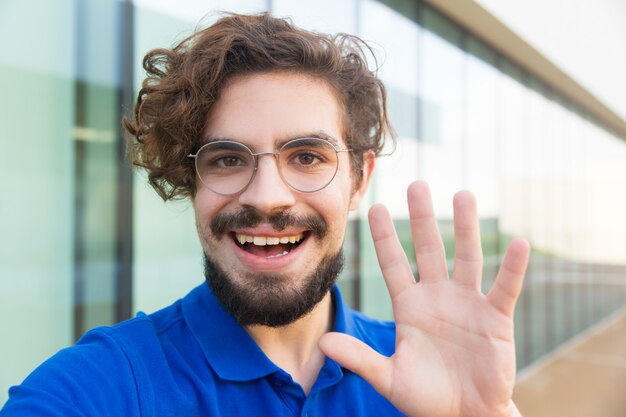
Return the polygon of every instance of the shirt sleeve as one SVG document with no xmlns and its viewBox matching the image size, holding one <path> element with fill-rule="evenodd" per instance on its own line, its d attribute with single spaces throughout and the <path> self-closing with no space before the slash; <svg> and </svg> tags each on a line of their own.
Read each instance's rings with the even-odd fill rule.
<svg viewBox="0 0 626 417">
<path fill-rule="evenodd" d="M 37 368 L 18 386 L 12 387 L 9 391 L 9 399 L 0 412 L 0 417 L 57 417 L 140 416 L 137 386 L 131 365 L 126 354 L 117 341 L 105 329 L 96 329 L 89 332 L 74 346 L 60 351 Z"/>
</svg>

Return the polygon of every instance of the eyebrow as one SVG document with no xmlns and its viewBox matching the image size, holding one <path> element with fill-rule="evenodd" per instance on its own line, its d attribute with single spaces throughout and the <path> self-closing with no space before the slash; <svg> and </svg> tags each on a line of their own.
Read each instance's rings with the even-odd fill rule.
<svg viewBox="0 0 626 417">
<path fill-rule="evenodd" d="M 315 138 L 325 140 L 333 145 L 338 148 L 340 144 L 339 143 L 338 139 L 337 139 L 325 132 L 321 130 L 317 131 L 300 133 L 293 135 L 289 135 L 282 139 L 277 141 L 276 145 L 279 147 L 291 140 L 305 138 Z"/>
<path fill-rule="evenodd" d="M 316 138 L 324 140 L 339 148 L 340 144 L 338 140 L 324 131 L 320 130 L 318 131 L 306 132 L 302 132 L 294 134 L 289 134 L 276 140 L 275 143 L 276 148 L 279 148 L 291 140 L 305 138 Z M 228 141 L 240 143 L 245 145 L 256 151 L 250 144 L 243 141 L 227 137 L 209 135 L 200 140 L 199 146 L 218 141 Z"/>
</svg>

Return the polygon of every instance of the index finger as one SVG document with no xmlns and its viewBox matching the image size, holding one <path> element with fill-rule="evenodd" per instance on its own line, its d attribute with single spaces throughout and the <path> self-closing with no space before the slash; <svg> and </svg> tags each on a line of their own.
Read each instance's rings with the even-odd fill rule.
<svg viewBox="0 0 626 417">
<path fill-rule="evenodd" d="M 416 283 L 412 272 L 405 253 L 401 245 L 390 216 L 386 208 L 382 205 L 374 205 L 369 212 L 369 223 L 377 257 L 386 285 L 392 298 Z"/>
</svg>

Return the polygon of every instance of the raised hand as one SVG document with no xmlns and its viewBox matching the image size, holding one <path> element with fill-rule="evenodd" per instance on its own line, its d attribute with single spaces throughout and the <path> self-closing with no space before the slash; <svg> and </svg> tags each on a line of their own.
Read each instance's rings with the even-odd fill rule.
<svg viewBox="0 0 626 417">
<path fill-rule="evenodd" d="M 454 198 L 455 260 L 452 279 L 449 279 L 443 245 L 434 214 L 429 190 L 425 182 L 414 182 L 408 189 L 410 221 L 420 282 L 416 283 L 386 208 L 380 205 L 371 207 L 369 221 L 379 263 L 391 297 L 396 325 L 396 350 L 393 356 L 385 357 L 351 336 L 329 332 L 320 341 L 320 347 L 325 354 L 363 377 L 382 395 L 408 416 L 424 417 L 445 416 L 482 417 L 520 415 L 511 400 L 515 377 L 515 360 L 512 317 L 516 301 L 519 295 L 529 255 L 529 244 L 519 238 L 510 243 L 493 287 L 486 296 L 480 292 L 482 273 L 482 253 L 475 198 L 468 192 L 458 192 Z"/>
</svg>

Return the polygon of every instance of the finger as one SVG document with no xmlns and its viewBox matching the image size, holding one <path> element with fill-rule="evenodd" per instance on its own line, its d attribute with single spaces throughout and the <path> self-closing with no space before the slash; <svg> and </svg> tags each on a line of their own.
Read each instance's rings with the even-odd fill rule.
<svg viewBox="0 0 626 417">
<path fill-rule="evenodd" d="M 401 245 L 390 216 L 385 207 L 381 205 L 374 205 L 369 212 L 369 223 L 377 257 L 383 276 L 392 299 L 397 295 L 409 287 L 416 283 L 405 253 Z"/>
<path fill-rule="evenodd" d="M 380 354 L 363 342 L 351 336 L 341 333 L 331 332 L 322 336 L 319 341 L 319 346 L 323 353 L 344 367 L 359 375 L 377 390 L 384 397 L 389 398 L 392 382 L 392 368 L 390 359 Z"/>
<path fill-rule="evenodd" d="M 431 195 L 428 187 L 426 183 L 422 181 L 417 181 L 410 185 L 408 191 L 408 199 L 411 229 L 414 244 L 417 266 L 420 277 L 420 282 L 426 283 L 439 281 L 448 278 L 447 268 L 444 247 L 434 214 Z"/>
<path fill-rule="evenodd" d="M 505 254 L 504 259 L 493 286 L 486 297 L 493 306 L 507 316 L 512 317 L 516 302 L 520 293 L 524 276 L 528 263 L 530 251 L 530 245 L 526 240 L 520 239 L 514 239 L 509 245 Z"/>
<path fill-rule="evenodd" d="M 453 280 L 459 284 L 474 289 L 480 289 L 480 286 L 482 274 L 483 260 L 477 211 L 476 200 L 472 193 L 465 191 L 461 191 L 456 194 L 453 200 L 454 212 L 455 258 L 454 263 Z"/>
</svg>

